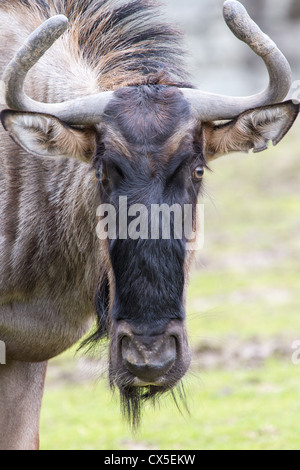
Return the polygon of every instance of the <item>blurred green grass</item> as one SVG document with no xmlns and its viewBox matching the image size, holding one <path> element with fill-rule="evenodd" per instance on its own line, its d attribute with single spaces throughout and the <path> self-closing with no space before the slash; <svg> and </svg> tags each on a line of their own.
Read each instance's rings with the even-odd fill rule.
<svg viewBox="0 0 300 470">
<path fill-rule="evenodd" d="M 146 409 L 142 425 L 137 435 L 132 435 L 120 415 L 117 397 L 112 398 L 104 382 L 84 385 L 74 384 L 47 390 L 44 401 L 41 431 L 41 448 L 51 450 L 70 450 L 125 449 L 136 450 L 145 449 L 168 450 L 213 449 L 299 449 L 300 369 L 290 364 L 284 364 L 271 360 L 260 370 L 211 371 L 201 374 L 201 381 L 192 376 L 187 378 L 187 390 L 189 397 L 190 416 L 183 416 L 176 411 L 170 399 L 163 398 L 158 409 Z"/>
<path fill-rule="evenodd" d="M 185 381 L 191 415 L 181 415 L 170 398 L 163 398 L 156 410 L 147 407 L 141 428 L 137 435 L 132 434 L 120 414 L 118 398 L 109 391 L 105 374 L 97 380 L 76 381 L 68 378 L 81 360 L 74 354 L 75 348 L 50 362 L 41 418 L 41 449 L 246 449 L 299 449 L 300 367 L 292 364 L 290 356 L 268 358 L 255 366 L 246 362 L 204 369 L 197 362 L 197 355 L 203 343 L 226 347 L 235 337 L 242 343 L 257 337 L 262 343 L 270 338 L 281 337 L 288 347 L 295 340 L 300 339 L 300 159 L 299 136 L 300 126 L 298 122 L 282 144 L 263 153 L 255 155 L 233 155 L 222 158 L 211 165 L 212 172 L 207 172 L 205 192 L 200 202 L 205 204 L 205 248 L 198 253 L 191 275 L 188 299 L 188 327 L 190 340 L 194 353 L 193 366 Z"/>
</svg>

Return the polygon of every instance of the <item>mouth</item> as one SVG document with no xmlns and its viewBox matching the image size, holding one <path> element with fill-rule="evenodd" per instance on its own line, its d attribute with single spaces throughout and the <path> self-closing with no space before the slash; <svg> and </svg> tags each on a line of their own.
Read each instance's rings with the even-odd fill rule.
<svg viewBox="0 0 300 470">
<path fill-rule="evenodd" d="M 145 381 L 142 380 L 137 377 L 135 377 L 132 383 L 132 386 L 139 387 L 147 387 L 154 386 L 152 387 L 158 386 L 162 386 L 163 384 L 163 378 L 159 379 L 155 382 Z"/>
</svg>

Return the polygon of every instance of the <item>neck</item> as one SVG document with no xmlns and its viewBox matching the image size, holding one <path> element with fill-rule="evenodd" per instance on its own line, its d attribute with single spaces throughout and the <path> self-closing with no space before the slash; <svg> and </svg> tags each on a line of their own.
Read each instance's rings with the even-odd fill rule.
<svg viewBox="0 0 300 470">
<path fill-rule="evenodd" d="M 4 193 L 0 193 L 2 212 L 0 216 L 0 227 L 7 240 L 0 255 L 0 292 L 6 297 L 20 297 L 24 299 L 34 296 L 62 296 L 67 289 L 74 289 L 83 300 L 93 299 L 101 269 L 101 261 L 102 253 L 96 231 L 96 209 L 100 202 L 96 179 L 89 166 L 73 160 L 59 159 L 46 159 L 26 155 L 16 152 L 13 160 L 9 159 L 3 161 L 3 168 L 6 184 Z"/>
<path fill-rule="evenodd" d="M 59 249 L 61 257 L 65 258 L 67 264 L 72 267 L 72 276 L 77 277 L 77 282 L 86 286 L 86 289 L 94 295 L 96 286 L 101 272 L 102 261 L 101 246 L 96 233 L 97 219 L 96 214 L 97 208 L 100 203 L 100 195 L 97 186 L 97 182 L 94 173 L 88 164 L 80 163 L 74 160 L 63 160 L 56 162 L 60 176 L 57 175 L 54 168 L 51 176 L 53 181 L 49 182 L 48 191 L 54 199 L 56 214 L 56 247 Z"/>
</svg>

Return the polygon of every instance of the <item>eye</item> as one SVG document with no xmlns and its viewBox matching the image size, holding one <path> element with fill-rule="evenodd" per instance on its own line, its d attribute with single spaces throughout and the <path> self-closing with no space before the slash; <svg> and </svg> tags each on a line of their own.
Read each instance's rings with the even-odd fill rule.
<svg viewBox="0 0 300 470">
<path fill-rule="evenodd" d="M 195 168 L 192 174 L 192 176 L 193 180 L 198 181 L 199 181 L 203 178 L 204 172 L 204 168 L 201 166 L 199 166 Z"/>
<path fill-rule="evenodd" d="M 104 167 L 103 174 L 104 174 L 106 179 L 114 185 L 119 185 L 124 178 L 124 174 L 122 170 L 119 165 L 113 162 L 111 162 Z"/>
<path fill-rule="evenodd" d="M 123 179 L 124 178 L 124 174 L 122 170 L 119 165 L 118 165 L 114 163 L 111 167 L 112 171 L 119 177 Z"/>
<path fill-rule="evenodd" d="M 96 171 L 96 176 L 97 180 L 99 180 L 101 182 L 105 180 L 106 178 L 106 176 L 103 170 L 103 166 L 101 165 Z"/>
</svg>

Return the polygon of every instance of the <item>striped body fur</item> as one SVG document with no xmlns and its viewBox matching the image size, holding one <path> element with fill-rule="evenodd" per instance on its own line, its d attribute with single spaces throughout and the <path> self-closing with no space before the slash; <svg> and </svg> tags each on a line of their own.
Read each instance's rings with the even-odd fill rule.
<svg viewBox="0 0 300 470">
<path fill-rule="evenodd" d="M 91 164 L 69 159 L 43 159 L 30 155 L 15 144 L 1 128 L 0 133 L 1 148 L 0 165 L 0 275 L 0 338 L 6 342 L 9 357 L 20 360 L 37 361 L 45 360 L 58 354 L 77 341 L 90 326 L 94 317 L 94 300 L 96 288 L 104 263 L 100 245 L 96 235 L 96 209 L 100 202 L 100 197 L 95 176 L 91 169 Z M 142 61 L 132 58 L 133 52 L 141 54 L 148 48 L 151 35 L 134 42 L 134 36 L 144 28 L 142 21 L 132 32 L 132 42 L 128 37 L 129 29 L 127 24 L 124 33 L 126 41 L 120 35 L 120 14 L 115 1 L 75 1 L 54 0 L 49 2 L 37 1 L 1 1 L 0 6 L 1 33 L 0 56 L 0 73 L 31 32 L 50 16 L 61 13 L 66 14 L 70 21 L 69 31 L 60 39 L 53 46 L 29 73 L 25 88 L 32 98 L 46 102 L 59 102 L 145 80 Z M 132 2 L 129 20 L 141 16 L 147 21 L 152 2 Z M 164 40 L 170 32 L 170 27 L 158 27 L 156 38 L 158 42 Z M 178 65 L 172 72 L 184 78 L 184 74 Z M 1 318 L 4 318 L 5 330 L 1 330 Z M 97 20 L 97 28 L 92 28 Z"/>
</svg>

